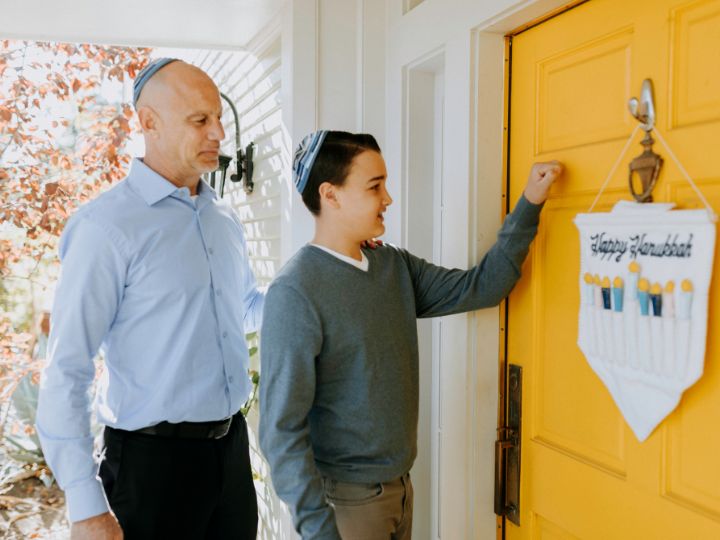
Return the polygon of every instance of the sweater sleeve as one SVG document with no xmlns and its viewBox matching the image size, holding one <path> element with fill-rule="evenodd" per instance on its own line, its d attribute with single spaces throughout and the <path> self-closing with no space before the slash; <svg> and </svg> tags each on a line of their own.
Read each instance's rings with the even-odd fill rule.
<svg viewBox="0 0 720 540">
<path fill-rule="evenodd" d="M 266 298 L 261 331 L 261 363 L 259 439 L 261 448 L 270 466 L 273 485 L 278 495 L 291 509 L 295 527 L 303 539 L 340 540 L 333 511 L 326 501 L 321 475 L 316 467 L 311 443 L 308 416 L 314 402 L 316 382 L 315 360 L 322 348 L 322 330 L 318 316 L 307 299 L 291 287 L 276 283 L 270 287 Z"/>
<path fill-rule="evenodd" d="M 508 295 L 519 278 L 521 266 L 529 251 L 529 247 L 536 234 L 542 205 L 532 204 L 522 195 L 513 212 L 507 216 L 498 234 L 498 239 L 478 265 L 468 270 L 450 269 L 437 266 L 406 252 L 403 253 L 412 279 L 415 292 L 416 313 L 419 318 L 449 315 L 497 305 Z"/>
</svg>

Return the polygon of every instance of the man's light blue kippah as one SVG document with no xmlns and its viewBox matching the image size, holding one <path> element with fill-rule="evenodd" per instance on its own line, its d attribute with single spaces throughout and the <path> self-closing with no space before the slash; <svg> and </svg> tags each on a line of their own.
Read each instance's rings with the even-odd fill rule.
<svg viewBox="0 0 720 540">
<path fill-rule="evenodd" d="M 319 130 L 304 137 L 300 143 L 295 153 L 293 164 L 293 179 L 299 193 L 302 194 L 307 184 L 313 165 L 323 143 L 328 133 L 328 130 Z"/>
<path fill-rule="evenodd" d="M 143 88 L 148 81 L 161 69 L 168 64 L 180 60 L 175 58 L 160 58 L 151 62 L 140 71 L 135 79 L 133 87 L 133 105 L 137 108 L 137 103 Z"/>
</svg>

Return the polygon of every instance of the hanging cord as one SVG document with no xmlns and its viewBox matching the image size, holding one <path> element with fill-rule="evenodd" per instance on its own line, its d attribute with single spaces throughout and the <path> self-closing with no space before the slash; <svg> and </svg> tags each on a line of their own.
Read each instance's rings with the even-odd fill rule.
<svg viewBox="0 0 720 540">
<path fill-rule="evenodd" d="M 595 199 L 587 212 L 591 213 L 596 205 L 602 194 L 615 173 L 634 138 L 641 126 L 640 124 L 637 124 L 625 144 L 615 163 L 612 167 Z"/>
<path fill-rule="evenodd" d="M 711 221 L 716 222 L 717 220 L 717 216 L 712 207 L 688 173 L 665 140 L 656 126 L 653 130 L 659 140 L 675 163 L 678 168 L 684 177 L 692 187 L 695 192 L 701 200 L 708 212 Z"/>
<path fill-rule="evenodd" d="M 712 222 L 716 222 L 718 219 L 716 214 L 710 204 L 669 146 L 656 126 L 651 130 L 656 134 L 658 139 L 664 147 L 686 180 L 691 186 L 704 205 Z M 641 127 L 641 124 L 637 124 L 625 144 L 622 150 L 601 187 L 588 212 L 592 212 L 611 179 L 614 175 L 636 134 Z"/>
</svg>

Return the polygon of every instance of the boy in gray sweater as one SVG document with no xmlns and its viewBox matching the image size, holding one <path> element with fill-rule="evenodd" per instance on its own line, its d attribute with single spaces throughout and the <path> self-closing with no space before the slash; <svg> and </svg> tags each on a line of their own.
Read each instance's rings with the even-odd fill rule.
<svg viewBox="0 0 720 540">
<path fill-rule="evenodd" d="M 267 292 L 261 335 L 260 445 L 269 462 L 276 493 L 290 506 L 296 529 L 304 539 L 410 539 L 412 516 L 412 486 L 408 473 L 416 456 L 418 405 L 418 350 L 416 318 L 449 315 L 497 305 L 512 290 L 536 232 L 540 211 L 551 184 L 563 171 L 559 162 L 534 164 L 523 196 L 502 226 L 496 243 L 477 266 L 467 271 L 437 267 L 395 246 L 383 245 L 374 250 L 361 248 L 364 239 L 380 236 L 384 232 L 383 213 L 393 200 L 386 190 L 387 171 L 377 143 L 371 135 L 318 131 L 305 138 L 295 154 L 294 181 L 316 222 L 315 238 L 295 255 L 280 272 Z"/>
</svg>

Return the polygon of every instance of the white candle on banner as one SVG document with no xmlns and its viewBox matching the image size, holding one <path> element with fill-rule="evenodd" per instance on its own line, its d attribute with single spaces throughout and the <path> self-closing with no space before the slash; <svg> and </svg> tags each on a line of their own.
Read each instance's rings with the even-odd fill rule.
<svg viewBox="0 0 720 540">
<path fill-rule="evenodd" d="M 637 321 L 638 313 L 638 283 L 640 270 L 640 266 L 636 261 L 632 261 L 628 266 L 629 271 L 627 283 L 625 290 L 624 313 L 624 318 L 626 330 L 626 346 L 628 363 L 632 369 L 640 369 L 640 361 L 638 349 Z"/>
<path fill-rule="evenodd" d="M 677 376 L 682 377 L 686 374 L 687 359 L 689 350 L 689 346 L 691 317 L 691 311 L 694 293 L 692 282 L 686 278 L 681 283 L 676 310 L 677 308 L 676 353 L 676 362 L 678 371 Z"/>
<path fill-rule="evenodd" d="M 662 297 L 662 311 L 665 366 L 664 367 L 665 375 L 669 376 L 673 376 L 677 370 L 677 362 L 675 344 L 675 330 L 674 285 L 674 281 L 667 281 Z"/>
<path fill-rule="evenodd" d="M 597 338 L 597 354 L 603 358 L 605 355 L 608 344 L 604 338 L 603 313 L 603 306 L 601 285 L 601 281 L 599 276 L 596 273 L 593 277 L 594 305 L 595 317 L 595 331 Z"/>
<path fill-rule="evenodd" d="M 585 316 L 588 323 L 585 329 L 586 338 L 593 355 L 596 354 L 598 350 L 597 341 L 598 337 L 595 331 L 596 326 L 595 321 L 594 296 L 593 276 L 589 273 L 584 273 L 584 280 Z"/>
</svg>

